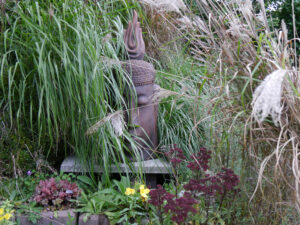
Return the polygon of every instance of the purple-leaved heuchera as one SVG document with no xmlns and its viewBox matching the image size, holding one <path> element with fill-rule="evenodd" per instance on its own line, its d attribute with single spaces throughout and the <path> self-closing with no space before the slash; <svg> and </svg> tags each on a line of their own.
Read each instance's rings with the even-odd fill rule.
<svg viewBox="0 0 300 225">
<path fill-rule="evenodd" d="M 45 207 L 67 206 L 71 204 L 70 200 L 72 199 L 76 199 L 79 195 L 80 191 L 76 183 L 70 183 L 69 181 L 65 180 L 56 181 L 56 179 L 52 178 L 45 180 L 41 180 L 37 186 L 36 187 L 35 195 L 33 196 L 33 200 L 42 205 Z"/>
</svg>

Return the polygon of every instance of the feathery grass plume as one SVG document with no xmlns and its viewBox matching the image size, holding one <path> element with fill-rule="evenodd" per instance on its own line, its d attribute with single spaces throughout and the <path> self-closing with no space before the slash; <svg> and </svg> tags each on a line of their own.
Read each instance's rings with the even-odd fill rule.
<svg viewBox="0 0 300 225">
<path fill-rule="evenodd" d="M 109 114 L 100 120 L 88 129 L 85 134 L 86 135 L 88 136 L 93 134 L 97 132 L 97 130 L 107 122 L 110 122 L 113 128 L 115 133 L 117 136 L 121 136 L 123 133 L 125 125 L 123 116 L 123 112 L 124 111 L 120 110 Z"/>
<path fill-rule="evenodd" d="M 180 18 L 176 20 L 181 24 L 181 27 L 179 28 L 184 29 L 193 28 L 193 23 L 191 19 L 187 16 L 183 16 Z"/>
<path fill-rule="evenodd" d="M 181 13 L 180 10 L 186 10 L 187 8 L 185 4 L 182 0 L 139 0 L 139 2 L 140 2 L 147 5 L 156 10 L 159 12 L 170 12 L 174 11 L 178 13 Z"/>
<path fill-rule="evenodd" d="M 287 71 L 282 69 L 278 69 L 265 77 L 264 81 L 256 88 L 253 97 L 252 105 L 253 109 L 252 114 L 256 121 L 260 123 L 263 122 L 266 117 L 270 115 L 274 121 L 275 125 L 278 125 L 281 115 L 282 108 L 281 104 L 282 90 L 282 85 L 284 77 Z"/>
<path fill-rule="evenodd" d="M 176 92 L 168 90 L 162 88 L 158 85 L 155 85 L 154 90 L 154 95 L 153 93 L 152 98 L 153 102 L 158 103 L 163 99 L 173 95 L 181 95 Z"/>
<path fill-rule="evenodd" d="M 113 128 L 115 133 L 118 137 L 123 135 L 124 131 L 125 124 L 123 116 L 123 111 L 120 112 L 120 113 L 116 115 L 111 118 L 111 124 Z"/>
<path fill-rule="evenodd" d="M 123 64 L 125 63 L 116 59 L 109 58 L 104 56 L 101 56 L 100 59 L 101 59 L 101 63 L 106 67 L 110 69 L 114 67 L 115 66 L 119 66 L 119 67 Z"/>
<path fill-rule="evenodd" d="M 162 61 L 168 58 L 168 56 L 163 55 L 171 49 L 180 49 L 181 47 L 176 45 L 182 41 L 182 37 L 186 31 L 181 30 L 178 25 L 184 25 L 182 21 L 178 21 L 179 18 L 185 18 L 186 22 L 188 17 L 183 15 L 187 8 L 183 0 L 139 0 L 144 11 L 144 16 L 145 20 L 142 26 L 144 26 L 143 29 L 147 35 L 144 35 L 145 42 L 147 51 L 147 55 L 158 60 Z M 162 63 L 163 65 L 166 63 Z"/>
</svg>

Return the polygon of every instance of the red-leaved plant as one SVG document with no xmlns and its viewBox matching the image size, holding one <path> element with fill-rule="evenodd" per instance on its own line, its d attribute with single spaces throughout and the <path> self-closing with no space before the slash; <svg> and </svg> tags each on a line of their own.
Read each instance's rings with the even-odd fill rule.
<svg viewBox="0 0 300 225">
<path fill-rule="evenodd" d="M 175 147 L 165 154 L 170 160 L 173 166 L 176 183 L 176 196 L 169 193 L 160 185 L 156 186 L 159 188 L 149 191 L 150 198 L 149 203 L 156 207 L 157 216 L 158 216 L 161 224 L 163 224 L 163 213 L 168 213 L 172 215 L 171 219 L 178 224 L 185 223 L 189 213 L 193 213 L 194 214 L 204 209 L 206 212 L 206 220 L 205 225 L 209 218 L 209 210 L 211 203 L 218 204 L 219 208 L 220 209 L 226 196 L 230 193 L 235 194 L 240 191 L 236 187 L 239 183 L 239 177 L 230 169 L 226 168 L 222 168 L 222 171 L 214 175 L 209 175 L 205 173 L 209 168 L 208 164 L 212 153 L 205 148 L 200 148 L 199 152 L 191 156 L 191 161 L 187 162 L 187 167 L 193 172 L 193 176 L 187 184 L 183 185 L 184 190 L 181 197 L 177 196 L 178 180 L 178 169 L 180 164 L 183 163 L 186 158 L 180 148 L 173 146 Z M 199 204 L 202 198 L 204 201 L 204 208 L 199 207 L 196 209 L 194 205 Z M 232 197 L 231 202 L 234 201 Z"/>
<path fill-rule="evenodd" d="M 80 191 L 76 183 L 70 183 L 69 181 L 65 180 L 56 181 L 56 179 L 52 178 L 49 179 L 40 181 L 39 185 L 36 186 L 35 196 L 34 194 L 33 199 L 33 200 L 39 204 L 44 206 L 45 207 L 49 208 L 66 207 L 70 207 L 72 204 L 71 199 L 75 199 L 79 196 Z"/>
</svg>

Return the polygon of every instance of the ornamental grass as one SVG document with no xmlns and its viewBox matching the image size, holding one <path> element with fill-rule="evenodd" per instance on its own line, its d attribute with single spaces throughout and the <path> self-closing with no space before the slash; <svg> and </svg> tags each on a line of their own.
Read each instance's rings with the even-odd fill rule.
<svg viewBox="0 0 300 225">
<path fill-rule="evenodd" d="M 212 122 L 212 137 L 227 142 L 232 136 L 236 136 L 235 129 L 240 130 L 239 142 L 243 147 L 243 157 L 247 157 L 251 171 L 244 174 L 248 177 L 244 182 L 254 177 L 256 181 L 256 189 L 247 189 L 251 196 L 249 203 L 255 207 L 254 214 L 257 209 L 262 210 L 267 217 L 266 221 L 271 221 L 272 215 L 279 213 L 285 214 L 290 206 L 300 213 L 299 182 L 299 147 L 300 142 L 298 129 L 299 125 L 299 59 L 296 46 L 298 40 L 296 36 L 292 39 L 288 39 L 288 31 L 283 20 L 279 29 L 275 29 L 269 17 L 270 13 L 266 8 L 263 1 L 259 1 L 255 4 L 251 0 L 241 1 L 217 2 L 208 0 L 209 1 L 197 1 L 198 16 L 191 16 L 192 26 L 192 34 L 187 37 L 191 42 L 191 52 L 199 65 L 203 65 L 208 69 L 206 81 L 210 88 L 209 92 L 210 98 L 206 105 L 207 109 L 206 114 Z M 229 136 L 223 139 L 224 134 Z M 261 200 L 264 204 L 260 205 Z"/>
<path fill-rule="evenodd" d="M 299 66 L 298 37 L 295 29 L 296 25 L 295 14 L 291 11 L 292 20 L 294 31 L 288 30 L 285 22 L 281 21 L 280 27 L 276 27 L 271 18 L 271 8 L 267 8 L 263 1 L 254 2 L 249 0 L 243 1 L 238 0 L 228 1 L 195 0 L 185 2 L 187 7 L 179 9 L 175 12 L 156 10 L 149 12 L 155 20 L 151 22 L 163 21 L 160 26 L 176 35 L 177 39 L 172 41 L 166 38 L 166 42 L 158 39 L 162 50 L 174 53 L 183 45 L 185 54 L 192 55 L 193 59 L 190 64 L 203 69 L 191 77 L 187 71 L 187 75 L 178 82 L 181 88 L 176 95 L 189 99 L 193 98 L 195 105 L 188 111 L 194 118 L 192 131 L 202 128 L 206 146 L 214 150 L 212 155 L 217 165 L 232 166 L 238 171 L 244 186 L 243 191 L 249 195 L 250 212 L 255 218 L 253 223 L 267 224 L 271 221 L 284 221 L 284 217 L 288 214 L 295 222 L 300 214 L 299 169 L 299 107 Z M 157 40 L 156 28 L 153 24 L 154 29 L 150 36 L 151 40 Z M 255 221 L 259 216 L 258 210 L 268 216 L 259 221 Z M 142 1 L 147 12 L 147 5 L 151 1 Z M 170 75 L 170 79 L 176 80 L 176 75 Z M 192 88 L 195 83 L 197 92 L 193 92 Z M 293 37 L 287 36 L 294 33 Z"/>
<path fill-rule="evenodd" d="M 282 223 L 288 213 L 290 221 L 297 221 L 300 212 L 299 169 L 299 125 L 300 121 L 299 92 L 299 60 L 296 31 L 288 31 L 284 20 L 279 28 L 274 29 L 269 11 L 262 0 L 255 2 L 249 0 L 215 1 L 209 0 L 159 1 L 161 8 L 155 7 L 156 0 L 126 1 L 54 1 L 50 4 L 46 1 L 25 1 L 8 2 L 2 10 L 0 52 L 1 65 L 0 78 L 0 98 L 1 119 L 8 114 L 9 122 L 5 121 L 5 128 L 24 132 L 48 153 L 65 154 L 73 151 L 90 166 L 100 162 L 108 176 L 110 162 L 127 162 L 123 150 L 125 140 L 133 142 L 123 126 L 121 115 L 124 108 L 123 90 L 132 83 L 123 73 L 117 62 L 125 58 L 122 37 L 123 26 L 131 16 L 129 8 L 136 8 L 141 18 L 141 25 L 144 32 L 147 52 L 146 60 L 155 64 L 157 75 L 156 82 L 161 86 L 156 96 L 160 100 L 158 124 L 160 146 L 179 145 L 185 155 L 192 155 L 201 145 L 211 149 L 212 168 L 231 167 L 240 176 L 241 188 L 249 200 L 249 210 L 255 224 L 267 224 L 271 221 Z M 288 38 L 288 33 L 294 33 L 294 37 Z M 89 161 L 89 157 L 95 158 L 95 163 Z M 259 213 L 265 215 L 261 219 Z M 164 152 L 162 147 L 158 152 Z"/>
</svg>

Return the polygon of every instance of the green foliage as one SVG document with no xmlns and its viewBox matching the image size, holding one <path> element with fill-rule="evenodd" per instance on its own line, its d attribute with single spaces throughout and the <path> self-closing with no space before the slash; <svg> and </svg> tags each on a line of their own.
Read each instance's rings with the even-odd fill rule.
<svg viewBox="0 0 300 225">
<path fill-rule="evenodd" d="M 123 13 L 128 18 L 126 9 L 127 4 L 122 1 L 50 1 L 33 1 L 25 0 L 18 3 L 6 5 L 8 13 L 2 19 L 2 32 L 0 38 L 0 60 L 2 64 L 0 74 L 0 90 L 1 98 L 0 107 L 8 110 L 10 117 L 10 122 L 17 125 L 18 129 L 28 126 L 32 137 L 37 136 L 34 141 L 39 148 L 46 140 L 48 152 L 55 152 L 61 155 L 67 152 L 77 152 L 81 159 L 93 158 L 98 164 L 107 166 L 111 159 L 119 161 L 121 153 L 123 161 L 125 157 L 121 152 L 123 141 L 115 135 L 110 123 L 106 123 L 92 136 L 86 138 L 85 133 L 90 126 L 100 119 L 117 110 L 123 109 L 124 104 L 123 93 L 125 86 L 130 86 L 130 81 L 122 72 L 118 64 L 111 65 L 110 61 L 120 59 L 124 56 L 122 34 L 123 27 L 121 20 Z"/>
<path fill-rule="evenodd" d="M 77 176 L 77 180 L 76 181 L 80 188 L 85 191 L 89 193 L 96 192 L 96 191 L 98 187 L 94 179 L 91 178 L 87 176 Z M 99 184 L 101 184 L 100 182 Z"/>
<path fill-rule="evenodd" d="M 51 176 L 43 173 L 39 173 L 32 170 L 31 173 L 33 174 L 11 179 L 4 179 L 0 181 L 0 194 L 1 198 L 8 199 L 15 201 L 25 201 L 31 198 L 34 194 L 36 185 L 38 184 L 40 180 L 43 180 Z"/>
<path fill-rule="evenodd" d="M 11 176 L 14 172 L 32 170 L 35 166 L 30 153 L 34 153 L 37 149 L 48 150 L 45 155 L 59 157 L 75 152 L 92 171 L 95 164 L 104 166 L 103 185 L 86 176 L 77 177 L 77 184 L 85 190 L 79 202 L 81 212 L 94 213 L 105 213 L 114 223 L 121 222 L 128 223 L 134 220 L 138 223 L 153 210 L 136 197 L 123 195 L 127 188 L 131 186 L 129 180 L 122 178 L 121 182 L 110 181 L 108 174 L 110 162 L 127 161 L 123 151 L 125 141 L 133 142 L 125 130 L 123 138 L 117 137 L 110 122 L 98 128 L 94 134 L 89 136 L 85 135 L 87 130 L 98 121 L 119 110 L 124 110 L 124 102 L 123 93 L 126 87 L 131 86 L 130 79 L 123 74 L 118 61 L 125 58 L 122 37 L 123 26 L 130 17 L 130 8 L 136 8 L 140 13 L 146 44 L 160 35 L 152 34 L 142 11 L 138 4 L 123 0 L 97 1 L 69 0 L 8 1 L 1 12 L 0 53 L 1 68 L 0 73 L 0 121 L 9 124 L 9 132 L 4 135 L 0 134 L 0 160 L 1 176 Z M 255 88 L 274 68 L 273 61 L 282 67 L 292 70 L 290 63 L 292 56 L 285 58 L 284 49 L 289 45 L 284 42 L 274 45 L 278 40 L 274 32 L 264 32 L 266 28 L 254 13 L 241 5 L 210 1 L 186 0 L 186 4 L 193 10 L 186 15 L 198 25 L 182 33 L 188 44 L 182 46 L 183 40 L 171 41 L 178 50 L 171 50 L 162 58 L 163 62 L 156 62 L 157 76 L 156 82 L 167 91 L 159 106 L 158 130 L 161 147 L 176 144 L 184 150 L 184 154 L 188 156 L 204 145 L 214 150 L 213 155 L 212 170 L 225 165 L 240 172 L 243 189 L 250 192 L 244 193 L 233 203 L 230 198 L 224 201 L 219 210 L 209 208 L 209 223 L 232 223 L 249 224 L 250 218 L 248 207 L 249 193 L 253 192 L 259 164 L 263 158 L 269 154 L 270 142 L 278 138 L 277 131 L 269 121 L 263 132 L 250 119 L 252 95 Z M 291 192 L 287 191 L 277 194 L 272 193 L 271 185 L 261 189 L 266 191 L 254 199 L 254 221 L 259 224 L 278 223 L 287 224 L 297 220 L 289 210 L 283 210 L 276 214 L 277 207 L 276 200 L 281 203 L 290 201 Z M 32 171 L 34 175 L 8 180 L 3 178 L 0 182 L 0 197 L 18 202 L 29 200 L 37 183 L 48 176 Z M 289 38 L 293 38 L 291 0 L 286 0 L 272 15 L 279 28 L 281 18 L 286 21 L 289 32 Z M 270 170 L 265 176 L 280 189 L 284 186 L 282 181 L 273 179 L 274 171 Z M 296 27 L 299 28 L 299 1 L 295 0 Z M 57 179 L 75 180 L 75 175 L 55 175 Z M 187 178 L 190 174 L 183 165 L 179 170 L 182 174 L 179 178 Z M 289 138 L 296 134 L 299 127 L 296 123 L 295 133 L 287 131 L 285 136 Z M 269 193 L 274 204 L 265 203 L 264 199 Z M 29 205 L 27 211 L 36 214 L 34 205 Z M 163 17 L 164 13 L 153 12 L 154 18 Z M 198 221 L 206 221 L 205 214 L 198 216 Z M 269 216 L 258 213 L 257 206 L 262 204 L 261 211 Z M 175 192 L 176 188 L 169 184 L 169 192 Z M 159 18 L 153 26 L 162 27 Z M 162 29 L 162 38 L 169 35 Z M 3 116 L 2 112 L 8 112 L 9 119 Z M 282 177 L 288 180 L 299 180 L 292 177 Z M 285 98 L 286 105 L 293 98 Z M 287 171 L 282 174 L 292 174 L 289 167 Z M 167 18 L 171 18 L 173 14 L 167 12 Z M 248 159 L 254 155 L 255 163 Z M 284 139 L 280 146 L 287 146 Z M 286 165 L 291 165 L 285 160 L 281 161 Z M 172 25 L 176 30 L 179 24 Z M 171 224 L 170 218 L 166 218 L 167 222 Z M 286 112 L 290 112 L 292 108 L 287 108 Z M 288 113 L 286 118 L 293 118 Z M 152 222 L 157 221 L 154 215 Z M 191 52 L 192 56 L 184 55 Z M 297 91 L 295 84 L 292 88 Z M 156 42 L 151 46 L 158 46 Z M 15 162 L 11 160 L 13 155 Z"/>
<path fill-rule="evenodd" d="M 37 207 L 35 202 L 31 202 L 27 204 L 16 204 L 17 210 L 16 212 L 19 214 L 22 214 L 27 216 L 29 221 L 33 223 L 33 224 L 37 224 L 38 220 L 41 216 L 40 215 L 42 211 L 43 208 L 41 207 Z M 20 224 L 20 221 L 16 220 L 17 224 Z"/>
<path fill-rule="evenodd" d="M 47 149 L 46 156 L 59 155 L 50 159 L 59 161 L 63 155 L 75 152 L 87 166 L 92 167 L 96 164 L 103 165 L 107 178 L 110 161 L 118 162 L 127 160 L 122 150 L 126 148 L 123 141 L 132 142 L 134 154 L 138 154 L 134 144 L 125 130 L 122 138 L 116 136 L 110 122 L 105 123 L 92 136 L 85 136 L 86 132 L 91 125 L 113 112 L 124 109 L 123 92 L 126 86 L 131 86 L 129 79 L 123 74 L 117 60 L 124 59 L 124 53 L 122 36 L 123 24 L 128 22 L 123 18 L 130 18 L 129 11 L 131 7 L 139 8 L 138 4 L 121 1 L 77 1 L 44 1 L 23 1 L 18 4 L 8 4 L 7 16 L 3 18 L 2 28 L 4 32 L 0 39 L 0 58 L 3 66 L 0 75 L 0 93 L 3 97 L 0 106 L 9 112 L 10 122 L 17 125 L 18 130 L 26 127 L 37 148 Z M 178 93 L 178 96 L 169 97 L 162 102 L 159 107 L 159 126 L 160 146 L 178 144 L 187 152 L 191 149 L 198 149 L 202 137 L 201 126 L 194 123 L 199 119 L 198 106 L 191 97 L 201 93 L 193 93 L 197 85 L 201 85 L 200 68 L 193 65 L 189 58 L 181 54 L 168 62 L 167 68 L 157 74 L 157 81 L 164 88 Z M 185 88 L 189 89 L 185 97 L 180 96 Z M 192 106 L 194 111 L 187 113 Z M 185 82 L 180 81 L 184 76 Z M 95 161 L 89 164 L 90 159 Z"/>
<path fill-rule="evenodd" d="M 23 176 L 25 171 L 32 170 L 36 165 L 33 159 L 34 159 L 37 154 L 37 146 L 32 140 L 26 131 L 26 128 L 18 131 L 13 127 L 9 126 L 9 116 L 6 110 L 0 110 L 0 169 L 0 177 L 11 177 L 12 175 L 19 176 Z"/>
<path fill-rule="evenodd" d="M 294 122 L 294 117 L 298 118 L 299 113 L 298 101 L 293 101 L 289 103 L 289 99 L 297 99 L 297 92 L 293 87 L 299 86 L 283 81 L 283 92 L 279 99 L 283 108 L 280 126 L 282 130 L 278 129 L 268 118 L 262 124 L 257 124 L 253 119 L 251 113 L 253 109 L 253 94 L 262 80 L 268 80 L 271 73 L 279 68 L 287 69 L 294 82 L 298 79 L 299 73 L 297 53 L 293 51 L 293 43 L 284 38 L 285 33 L 277 32 L 270 25 L 268 15 L 259 17 L 256 13 L 264 11 L 262 0 L 252 11 L 252 1 L 241 1 L 239 5 L 233 2 L 211 1 L 207 2 L 197 1 L 199 9 L 206 13 L 195 27 L 196 32 L 191 35 L 190 39 L 194 45 L 193 52 L 198 60 L 206 65 L 212 78 L 207 82 L 208 96 L 207 101 L 202 104 L 208 108 L 204 112 L 210 122 L 209 133 L 209 145 L 216 155 L 214 163 L 217 166 L 221 164 L 229 166 L 240 172 L 241 178 L 246 196 L 242 199 L 238 208 L 240 210 L 247 195 L 252 195 L 254 188 L 257 192 L 249 207 L 251 214 L 245 213 L 246 209 L 239 211 L 244 215 L 253 216 L 253 224 L 279 224 L 291 215 L 286 213 L 291 205 L 297 210 L 299 202 L 295 201 L 293 185 L 298 186 L 298 176 L 293 173 L 292 162 L 296 159 L 292 152 L 298 152 L 298 148 L 288 142 L 293 137 L 297 139 L 298 135 L 293 136 L 293 132 L 298 132 L 299 124 Z M 292 9 L 283 13 L 289 20 L 291 26 Z M 272 87 L 277 85 L 270 85 L 269 95 L 265 92 L 266 96 L 272 95 Z M 294 38 L 291 32 L 293 29 L 289 26 L 289 38 Z M 269 101 L 265 101 L 263 105 L 266 109 Z M 269 218 L 263 217 L 257 212 L 261 212 Z M 279 132 L 290 135 L 282 137 Z M 291 204 L 277 204 L 287 201 Z M 295 1 L 295 10 L 297 5 L 299 1 Z M 295 12 L 296 19 L 300 13 Z M 297 223 L 295 219 L 289 223 Z M 286 1 L 289 6 L 292 1 Z M 279 151 L 279 146 L 283 146 Z M 281 173 L 276 173 L 280 169 Z M 286 182 L 292 180 L 296 182 Z"/>
<path fill-rule="evenodd" d="M 88 194 L 84 193 L 80 196 L 78 206 L 81 208 L 77 211 L 85 213 L 87 217 L 91 214 L 99 214 L 101 213 L 107 215 L 110 220 L 111 224 L 122 223 L 128 224 L 134 222 L 139 224 L 143 218 L 147 216 L 146 202 L 143 202 L 141 197 L 139 194 L 135 195 L 125 195 L 126 188 L 131 187 L 130 182 L 127 177 L 122 177 L 120 182 L 115 180 L 114 179 L 112 188 L 103 188 L 100 184 L 97 192 Z M 140 184 L 136 184 L 136 188 L 140 186 Z"/>
<path fill-rule="evenodd" d="M 276 3 L 281 2 L 276 8 L 276 10 L 270 12 L 274 20 L 275 24 L 277 28 L 280 28 L 282 19 L 285 23 L 286 23 L 288 31 L 288 36 L 289 40 L 294 38 L 293 17 L 293 10 L 292 10 L 294 7 L 295 23 L 296 33 L 296 37 L 299 37 L 298 33 L 300 30 L 300 1 L 298 0 L 293 1 L 291 0 L 286 0 L 282 1 L 271 1 L 271 5 Z M 292 9 L 292 2 L 294 2 L 294 6 Z"/>
<path fill-rule="evenodd" d="M 7 200 L 3 202 L 0 202 L 0 224 L 3 225 L 14 225 L 13 220 L 14 214 L 13 216 L 14 211 L 13 208 L 13 204 L 9 201 Z"/>
<path fill-rule="evenodd" d="M 34 145 L 31 140 L 20 132 L 15 134 L 12 132 L 7 133 L 9 134 L 4 134 L 0 140 L 0 167 L 1 169 L 0 176 L 12 176 L 16 171 L 21 173 L 25 171 L 31 170 L 34 168 L 32 151 L 34 153 Z"/>
<path fill-rule="evenodd" d="M 182 148 L 187 154 L 191 154 L 195 151 L 199 149 L 205 138 L 202 123 L 196 124 L 201 116 L 200 114 L 201 110 L 201 106 L 196 98 L 201 95 L 203 89 L 199 88 L 204 81 L 202 80 L 203 68 L 193 65 L 194 61 L 188 56 L 181 52 L 172 57 L 169 58 L 165 66 L 166 68 L 161 70 L 157 75 L 158 84 L 164 89 L 165 89 L 171 93 L 165 96 L 172 95 L 162 100 L 159 105 L 158 122 L 159 138 L 161 146 L 168 146 L 176 144 Z"/>
</svg>

